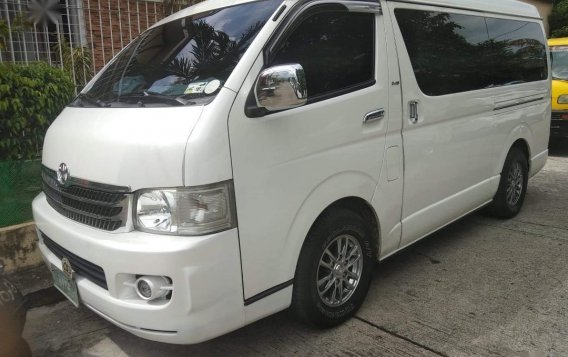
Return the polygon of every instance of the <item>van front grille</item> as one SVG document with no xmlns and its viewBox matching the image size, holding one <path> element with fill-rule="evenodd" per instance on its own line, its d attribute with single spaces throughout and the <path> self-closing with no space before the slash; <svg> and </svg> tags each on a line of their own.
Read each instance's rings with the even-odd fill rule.
<svg viewBox="0 0 568 357">
<path fill-rule="evenodd" d="M 102 268 L 70 252 L 56 243 L 42 232 L 41 235 L 44 243 L 49 250 L 59 259 L 66 258 L 68 259 L 73 269 L 78 275 L 83 277 L 104 289 L 108 290 L 105 273 Z"/>
<path fill-rule="evenodd" d="M 48 202 L 55 210 L 64 216 L 74 221 L 107 231 L 113 231 L 125 225 L 128 208 L 128 197 L 127 193 L 129 189 L 125 187 L 109 186 L 72 178 L 69 178 L 66 185 L 59 184 L 56 172 L 45 167 L 42 167 L 42 187 Z M 104 190 L 99 188 L 104 186 Z"/>
</svg>

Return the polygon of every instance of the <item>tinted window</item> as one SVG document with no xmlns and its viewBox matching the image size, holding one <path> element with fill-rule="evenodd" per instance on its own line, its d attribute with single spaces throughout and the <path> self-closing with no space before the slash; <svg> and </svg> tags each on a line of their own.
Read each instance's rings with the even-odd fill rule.
<svg viewBox="0 0 568 357">
<path fill-rule="evenodd" d="M 110 106 L 114 107 L 143 106 L 161 106 L 207 104 L 214 98 L 260 30 L 282 1 L 278 0 L 264 0 L 220 9 L 179 19 L 149 30 L 143 33 L 115 58 L 99 77 L 73 104 L 83 106 Z"/>
<path fill-rule="evenodd" d="M 489 35 L 489 40 L 488 47 L 489 55 L 493 60 L 493 70 L 491 75 L 494 79 L 495 85 L 503 85 L 542 80 L 548 77 L 548 71 L 546 59 L 546 49 L 541 27 L 539 24 L 532 22 L 507 20 L 491 18 L 486 18 Z"/>
<path fill-rule="evenodd" d="M 312 15 L 304 20 L 300 24 L 283 43 L 276 52 L 272 65 L 291 63 L 298 63 L 302 65 L 305 71 L 309 98 L 330 93 L 374 80 L 374 15 L 366 13 L 328 12 L 323 12 Z"/>
<path fill-rule="evenodd" d="M 438 12 L 430 12 L 415 10 L 397 9 L 395 13 L 402 33 L 419 86 L 425 94 L 433 96 L 455 93 L 546 79 L 547 75 L 546 53 L 543 34 L 539 24 L 531 22 L 507 20 Z"/>
</svg>

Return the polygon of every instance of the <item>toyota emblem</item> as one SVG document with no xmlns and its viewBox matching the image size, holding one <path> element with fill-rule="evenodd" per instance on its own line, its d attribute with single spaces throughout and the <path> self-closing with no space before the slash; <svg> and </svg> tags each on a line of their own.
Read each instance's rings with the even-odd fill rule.
<svg viewBox="0 0 568 357">
<path fill-rule="evenodd" d="M 62 185 L 65 185 L 70 176 L 70 173 L 68 168 L 66 164 L 65 163 L 61 163 L 59 166 L 57 173 L 57 178 L 58 182 Z"/>
</svg>

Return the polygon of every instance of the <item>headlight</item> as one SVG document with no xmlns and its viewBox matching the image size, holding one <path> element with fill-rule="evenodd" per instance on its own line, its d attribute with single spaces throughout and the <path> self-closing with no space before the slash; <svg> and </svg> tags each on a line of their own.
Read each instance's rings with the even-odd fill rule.
<svg viewBox="0 0 568 357">
<path fill-rule="evenodd" d="M 217 184 L 188 188 L 142 190 L 136 193 L 135 200 L 135 225 L 138 230 L 154 233 L 195 236 L 218 232 L 236 227 L 236 219 L 234 201 L 233 186 L 231 180 Z"/>
<path fill-rule="evenodd" d="M 560 95 L 558 98 L 558 104 L 568 104 L 568 95 Z"/>
</svg>

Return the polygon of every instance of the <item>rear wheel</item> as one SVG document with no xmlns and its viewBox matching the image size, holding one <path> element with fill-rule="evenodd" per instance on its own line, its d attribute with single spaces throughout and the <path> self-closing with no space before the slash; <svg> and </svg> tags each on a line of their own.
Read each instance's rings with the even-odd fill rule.
<svg viewBox="0 0 568 357">
<path fill-rule="evenodd" d="M 524 152 L 517 147 L 513 147 L 508 154 L 502 172 L 498 190 L 491 205 L 485 211 L 492 216 L 505 219 L 514 217 L 519 213 L 523 205 L 527 189 L 528 177 L 528 160 Z"/>
<path fill-rule="evenodd" d="M 292 308 L 293 312 L 303 321 L 321 327 L 331 327 L 339 324 L 352 317 L 362 304 L 366 295 L 371 280 L 375 259 L 375 252 L 371 226 L 357 214 L 345 209 L 335 209 L 319 219 L 308 235 L 301 252 L 295 275 Z"/>
</svg>

